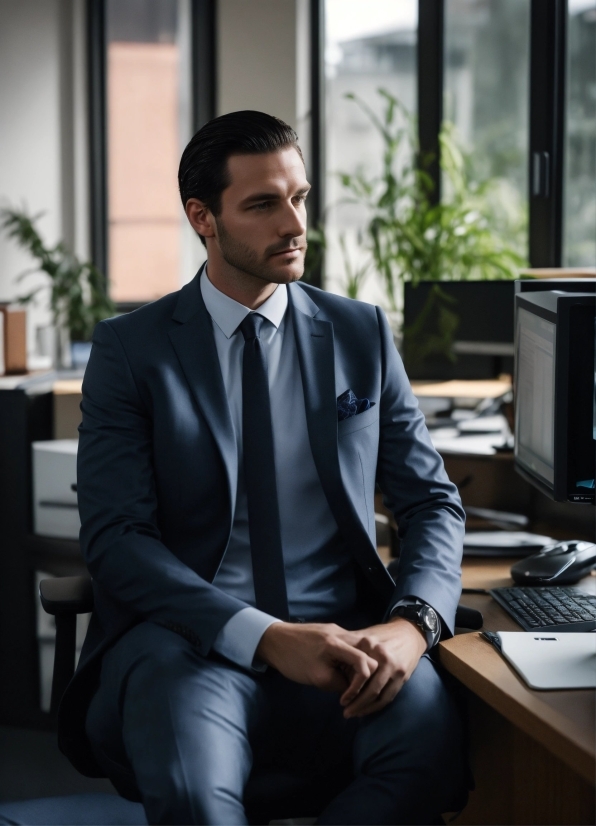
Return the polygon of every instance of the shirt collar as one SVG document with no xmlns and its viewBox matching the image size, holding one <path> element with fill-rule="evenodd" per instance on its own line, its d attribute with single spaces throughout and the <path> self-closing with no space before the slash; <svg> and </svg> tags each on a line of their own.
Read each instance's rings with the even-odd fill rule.
<svg viewBox="0 0 596 826">
<path fill-rule="evenodd" d="M 223 293 L 215 287 L 209 279 L 206 267 L 200 278 L 200 286 L 205 305 L 212 319 L 228 339 L 234 334 L 240 324 L 251 310 Z M 287 287 L 279 284 L 274 292 L 256 311 L 272 323 L 278 329 L 285 314 L 288 304 Z"/>
</svg>

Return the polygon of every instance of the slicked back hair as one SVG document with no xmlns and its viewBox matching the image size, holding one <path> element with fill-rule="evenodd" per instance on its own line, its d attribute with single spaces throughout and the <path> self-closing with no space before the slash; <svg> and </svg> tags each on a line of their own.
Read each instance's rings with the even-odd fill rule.
<svg viewBox="0 0 596 826">
<path fill-rule="evenodd" d="M 190 198 L 195 198 L 203 202 L 216 217 L 221 213 L 221 195 L 230 183 L 227 159 L 234 155 L 264 154 L 294 147 L 302 157 L 296 132 L 287 124 L 278 118 L 259 111 L 245 110 L 222 115 L 208 122 L 195 134 L 186 147 L 181 158 L 178 175 L 180 196 L 184 207 Z M 200 235 L 202 243 L 206 245 L 205 239 Z"/>
</svg>

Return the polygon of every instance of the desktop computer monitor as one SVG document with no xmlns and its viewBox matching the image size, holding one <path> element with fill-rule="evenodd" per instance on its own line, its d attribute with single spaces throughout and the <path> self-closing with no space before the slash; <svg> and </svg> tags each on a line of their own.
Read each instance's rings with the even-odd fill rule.
<svg viewBox="0 0 596 826">
<path fill-rule="evenodd" d="M 549 291 L 554 291 L 584 293 L 596 294 L 596 278 L 588 277 L 580 278 L 525 278 L 514 281 L 514 295 L 526 292 Z"/>
<path fill-rule="evenodd" d="M 515 366 L 514 389 L 515 411 L 515 467 L 520 474 L 549 497 L 557 501 L 594 504 L 596 411 L 595 406 L 595 342 L 596 296 L 589 286 L 587 292 L 564 292 L 560 290 L 517 291 L 515 298 Z"/>
<path fill-rule="evenodd" d="M 596 278 L 524 278 L 519 280 L 457 281 L 421 281 L 415 286 L 407 281 L 404 286 L 404 341 L 403 354 L 406 370 L 411 380 L 488 379 L 513 372 L 514 360 L 514 298 L 518 293 L 559 290 L 566 292 L 595 292 Z M 408 335 L 417 330 L 418 339 L 426 343 L 433 338 L 438 344 L 445 335 L 445 319 L 440 316 L 443 310 L 449 311 L 452 328 L 450 338 L 435 350 L 420 358 L 420 348 L 409 346 Z M 440 297 L 435 294 L 440 289 Z"/>
<path fill-rule="evenodd" d="M 407 281 L 404 286 L 404 364 L 411 380 L 492 379 L 503 373 L 511 374 L 513 367 L 514 315 L 514 291 L 516 282 L 509 280 L 479 281 L 464 281 L 441 282 L 421 281 L 415 286 Z M 422 357 L 416 357 L 416 349 L 408 345 L 408 334 L 418 328 L 418 337 L 426 341 L 433 339 L 439 342 L 444 335 L 445 320 L 441 315 L 446 310 L 451 318 L 452 332 L 444 346 L 449 353 L 438 350 Z"/>
</svg>

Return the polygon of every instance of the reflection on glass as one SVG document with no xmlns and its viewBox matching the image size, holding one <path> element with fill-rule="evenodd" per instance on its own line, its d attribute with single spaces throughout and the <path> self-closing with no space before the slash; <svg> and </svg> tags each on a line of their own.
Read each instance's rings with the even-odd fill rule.
<svg viewBox="0 0 596 826">
<path fill-rule="evenodd" d="M 341 203 L 346 197 L 338 172 L 353 173 L 362 168 L 368 175 L 380 173 L 382 165 L 382 141 L 369 120 L 354 102 L 345 98 L 346 93 L 354 93 L 380 115 L 385 106 L 377 91 L 380 87 L 385 88 L 400 100 L 411 113 L 416 113 L 416 78 L 417 0 L 325 0 L 326 30 L 325 64 L 326 68 L 326 196 L 327 206 L 326 223 L 328 247 L 326 257 L 325 285 L 328 290 L 345 294 L 348 270 L 357 270 L 367 258 L 358 237 L 359 230 L 365 225 L 367 216 L 362 205 Z M 358 297 L 387 304 L 381 282 L 369 276 Z"/>
<path fill-rule="evenodd" d="M 187 29 L 185 17 L 186 3 L 179 0 L 107 0 L 107 85 L 109 272 L 111 297 L 117 302 L 139 302 L 152 300 L 179 288 L 183 253 L 183 217 L 177 187 L 177 170 L 181 148 L 189 137 L 188 104 L 189 77 L 183 40 Z"/>
<path fill-rule="evenodd" d="M 445 0 L 445 78 L 444 117 L 455 124 L 460 139 L 470 152 L 476 179 L 480 181 L 490 178 L 499 178 L 499 186 L 494 190 L 503 219 L 502 230 L 509 236 L 504 239 L 525 256 L 527 247 L 526 213 L 527 198 L 528 93 L 530 26 L 530 0 Z"/>
<path fill-rule="evenodd" d="M 565 171 L 565 209 L 564 256 L 566 266 L 596 266 L 596 3 L 592 0 L 569 0 L 566 134 Z"/>
</svg>

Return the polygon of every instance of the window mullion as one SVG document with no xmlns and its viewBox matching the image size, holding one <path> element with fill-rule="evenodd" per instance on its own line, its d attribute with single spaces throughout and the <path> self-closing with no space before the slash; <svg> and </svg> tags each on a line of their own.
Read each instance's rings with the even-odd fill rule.
<svg viewBox="0 0 596 826">
<path fill-rule="evenodd" d="M 90 231 L 92 259 L 100 271 L 107 274 L 108 255 L 107 176 L 107 154 L 106 143 L 107 137 L 106 98 L 106 51 L 105 0 L 88 0 L 86 9 L 87 19 L 88 63 L 87 67 L 89 103 L 89 154 L 90 176 Z"/>
<path fill-rule="evenodd" d="M 564 141 L 566 40 L 567 0 L 531 0 L 530 84 L 529 175 L 529 259 L 532 267 L 559 267 L 562 263 L 563 179 Z"/>
<path fill-rule="evenodd" d="M 421 156 L 432 154 L 433 160 L 426 170 L 430 175 L 434 183 L 432 201 L 437 204 L 441 198 L 440 144 L 439 138 L 443 117 L 444 40 L 444 0 L 419 0 L 418 7 L 417 89 L 418 101 L 418 134 Z"/>
</svg>

